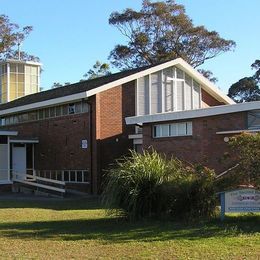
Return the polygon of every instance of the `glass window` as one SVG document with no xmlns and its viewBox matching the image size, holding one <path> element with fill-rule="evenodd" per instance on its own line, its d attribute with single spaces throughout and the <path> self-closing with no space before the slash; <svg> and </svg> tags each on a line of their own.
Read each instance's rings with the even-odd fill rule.
<svg viewBox="0 0 260 260">
<path fill-rule="evenodd" d="M 10 64 L 10 70 L 11 74 L 13 71 L 15 74 L 16 70 L 16 64 Z"/>
<path fill-rule="evenodd" d="M 82 104 L 82 112 L 88 112 L 88 105 L 86 101 L 83 101 Z"/>
<path fill-rule="evenodd" d="M 44 111 L 44 118 L 49 118 L 50 116 L 50 112 L 49 108 L 45 108 Z"/>
<path fill-rule="evenodd" d="M 167 137 L 172 136 L 170 137 L 179 136 L 183 136 L 192 135 L 192 122 L 183 122 L 179 123 L 167 124 L 156 125 L 154 126 L 153 131 L 153 136 L 156 137 Z"/>
<path fill-rule="evenodd" d="M 31 75 L 37 75 L 38 74 L 37 71 L 37 67 L 35 66 L 31 66 Z"/>
<path fill-rule="evenodd" d="M 81 113 L 82 111 L 82 103 L 80 102 L 78 103 L 76 103 L 75 106 L 75 113 Z"/>
<path fill-rule="evenodd" d="M 17 82 L 17 78 L 15 77 L 18 75 L 14 73 L 10 73 L 10 82 L 13 83 Z"/>
<path fill-rule="evenodd" d="M 170 136 L 177 136 L 178 134 L 177 128 L 177 124 L 175 123 L 176 124 L 171 124 L 170 127 Z"/>
<path fill-rule="evenodd" d="M 57 106 L 56 109 L 56 116 L 61 116 L 62 112 L 62 106 Z"/>
<path fill-rule="evenodd" d="M 28 74 L 26 75 L 31 74 L 31 67 L 29 65 L 25 65 L 25 74 Z"/>
<path fill-rule="evenodd" d="M 169 136 L 169 125 L 167 124 L 165 125 L 161 125 L 161 135 L 162 137 L 166 137 Z"/>
<path fill-rule="evenodd" d="M 18 77 L 18 82 L 24 82 L 24 74 L 19 74 L 17 75 Z"/>
<path fill-rule="evenodd" d="M 24 73 L 24 65 L 22 64 L 18 64 L 18 73 Z"/>
<path fill-rule="evenodd" d="M 14 117 L 12 116 L 9 117 L 10 123 L 10 124 L 14 124 Z"/>
<path fill-rule="evenodd" d="M 259 129 L 260 127 L 260 110 L 257 110 L 253 111 L 249 111 L 248 114 L 248 128 L 251 129 Z"/>
<path fill-rule="evenodd" d="M 178 80 L 179 79 L 184 79 L 184 72 L 181 70 L 177 68 L 176 67 L 176 72 Z"/>
<path fill-rule="evenodd" d="M 178 133 L 179 137 L 181 135 L 186 135 L 187 131 L 186 128 L 186 123 L 178 123 Z"/>
<path fill-rule="evenodd" d="M 36 111 L 28 113 L 28 120 L 31 121 L 37 120 L 37 112 Z"/>
<path fill-rule="evenodd" d="M 55 107 L 51 107 L 50 110 L 50 117 L 55 117 Z"/>
<path fill-rule="evenodd" d="M 187 122 L 187 135 L 192 135 L 192 122 Z"/>
<path fill-rule="evenodd" d="M 44 118 L 44 110 L 42 109 L 40 110 L 39 110 L 38 114 L 39 112 L 39 118 L 40 120 Z"/>
<path fill-rule="evenodd" d="M 69 104 L 68 109 L 68 113 L 71 114 L 75 114 L 75 104 Z"/>
<path fill-rule="evenodd" d="M 19 122 L 24 122 L 28 121 L 28 113 L 23 113 L 25 114 L 21 114 L 21 121 Z"/>
<path fill-rule="evenodd" d="M 14 116 L 13 117 L 13 123 L 16 124 L 18 123 L 18 116 L 16 115 Z"/>
<path fill-rule="evenodd" d="M 31 83 L 34 84 L 38 84 L 38 77 L 36 76 L 31 76 Z"/>
<path fill-rule="evenodd" d="M 63 105 L 62 108 L 62 115 L 67 115 L 68 113 L 68 105 L 66 104 L 67 105 Z"/>
<path fill-rule="evenodd" d="M 7 125 L 11 124 L 10 123 L 9 117 L 6 117 L 5 120 L 5 124 Z"/>
</svg>

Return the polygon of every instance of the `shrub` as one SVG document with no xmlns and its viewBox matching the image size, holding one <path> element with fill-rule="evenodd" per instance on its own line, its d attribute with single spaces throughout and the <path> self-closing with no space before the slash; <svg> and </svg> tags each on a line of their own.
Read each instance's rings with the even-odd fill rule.
<svg viewBox="0 0 260 260">
<path fill-rule="evenodd" d="M 150 152 L 144 151 L 142 155 L 131 150 L 131 156 L 117 161 L 117 166 L 108 172 L 103 195 L 103 202 L 108 209 L 122 209 L 130 219 L 135 219 L 154 216 L 157 217 L 167 214 L 175 217 L 199 217 L 210 216 L 215 208 L 215 199 L 213 185 L 213 172 L 203 167 L 195 167 L 191 166 L 187 167 L 178 159 L 167 160 L 165 156 L 161 156 L 155 151 Z"/>
<path fill-rule="evenodd" d="M 232 149 L 236 151 L 237 157 L 237 161 L 239 162 L 239 166 L 235 169 L 236 179 L 239 184 L 252 184 L 256 186 L 260 186 L 260 133 L 254 134 L 246 133 L 242 133 L 242 134 L 232 137 L 229 143 Z"/>
</svg>

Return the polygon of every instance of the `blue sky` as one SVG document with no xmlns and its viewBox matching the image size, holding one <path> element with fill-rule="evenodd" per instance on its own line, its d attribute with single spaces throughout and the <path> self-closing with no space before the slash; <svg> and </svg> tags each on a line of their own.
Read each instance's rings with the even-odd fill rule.
<svg viewBox="0 0 260 260">
<path fill-rule="evenodd" d="M 23 50 L 40 57 L 44 69 L 41 80 L 41 85 L 46 90 L 55 82 L 76 82 L 83 78 L 83 74 L 87 72 L 97 60 L 106 61 L 109 53 L 117 43 L 124 43 L 124 37 L 113 27 L 108 24 L 109 15 L 113 11 L 120 11 L 129 7 L 139 9 L 141 5 L 141 0 L 57 0 L 0 0 L 2 14 L 8 15 L 12 22 L 17 22 L 20 26 L 31 25 L 35 28 L 23 45 Z M 210 30 L 216 30 L 223 38 L 235 40 L 237 46 L 234 52 L 228 52 L 206 62 L 201 68 L 210 69 L 219 80 L 217 85 L 226 93 L 230 85 L 245 76 L 254 74 L 250 67 L 255 59 L 260 59 L 260 36 L 259 32 L 260 24 L 259 14 L 260 6 L 260 0 L 217 0 L 180 0 L 176 2 L 184 5 L 188 14 L 193 20 L 195 25 L 203 25 Z"/>
</svg>

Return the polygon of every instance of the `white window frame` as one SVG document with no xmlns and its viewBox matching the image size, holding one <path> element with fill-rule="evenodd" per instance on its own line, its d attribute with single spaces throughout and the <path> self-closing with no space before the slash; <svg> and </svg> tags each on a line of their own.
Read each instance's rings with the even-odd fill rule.
<svg viewBox="0 0 260 260">
<path fill-rule="evenodd" d="M 152 130 L 152 134 L 153 138 L 160 138 L 177 137 L 181 137 L 192 136 L 193 134 L 193 128 L 192 121 L 184 121 L 186 122 L 181 122 L 166 124 L 159 124 L 153 125 Z M 179 134 L 179 127 L 181 124 L 185 124 L 186 126 L 186 133 L 184 134 Z M 162 127 L 166 127 L 164 126 L 168 126 L 168 135 L 164 136 L 162 134 Z M 171 135 L 171 128 L 174 124 L 176 127 L 176 135 Z M 156 136 L 155 134 L 156 131 Z"/>
</svg>

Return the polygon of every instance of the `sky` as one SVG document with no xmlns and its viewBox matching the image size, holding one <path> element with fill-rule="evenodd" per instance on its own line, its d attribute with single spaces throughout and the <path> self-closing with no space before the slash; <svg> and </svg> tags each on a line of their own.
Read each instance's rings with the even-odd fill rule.
<svg viewBox="0 0 260 260">
<path fill-rule="evenodd" d="M 108 62 L 107 58 L 110 52 L 116 44 L 125 43 L 125 39 L 116 28 L 108 24 L 108 18 L 113 11 L 121 11 L 127 8 L 140 9 L 142 0 L 97 0 L 93 1 L 87 0 L 0 0 L 0 14 L 8 15 L 11 21 L 21 26 L 32 25 L 33 31 L 23 43 L 22 50 L 39 57 L 43 66 L 43 71 L 41 77 L 41 86 L 45 90 L 49 89 L 55 82 L 68 82 L 73 83 L 78 82 L 97 60 Z M 209 30 L 216 30 L 221 37 L 235 41 L 237 45 L 234 51 L 227 52 L 204 63 L 201 68 L 211 70 L 218 79 L 217 86 L 226 93 L 231 85 L 243 77 L 250 76 L 254 73 L 250 66 L 256 59 L 260 59 L 260 36 L 259 32 L 260 26 L 259 12 L 260 8 L 260 0 L 177 0 L 176 2 L 185 6 L 187 13 L 196 25 L 203 25 Z"/>
</svg>

